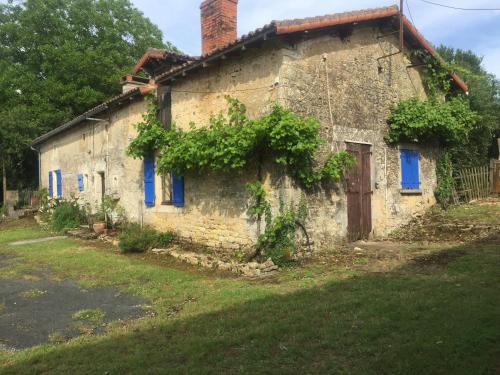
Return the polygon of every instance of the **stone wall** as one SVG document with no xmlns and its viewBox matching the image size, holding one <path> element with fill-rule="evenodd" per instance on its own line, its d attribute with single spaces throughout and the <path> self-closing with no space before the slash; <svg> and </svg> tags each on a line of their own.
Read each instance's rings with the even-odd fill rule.
<svg viewBox="0 0 500 375">
<path fill-rule="evenodd" d="M 376 37 L 388 31 L 359 26 L 346 40 L 330 35 L 314 35 L 287 43 L 280 41 L 269 42 L 266 48 L 248 51 L 237 58 L 229 58 L 176 82 L 173 87 L 172 114 L 177 126 L 187 130 L 191 121 L 200 126 L 207 125 L 209 117 L 227 109 L 225 95 L 232 95 L 247 105 L 249 117 L 257 117 L 268 112 L 272 103 L 277 101 L 303 115 L 314 116 L 321 121 L 321 134 L 326 142 L 319 152 L 318 161 L 322 162 L 330 151 L 345 150 L 345 141 L 370 143 L 372 153 L 372 202 L 373 236 L 378 237 L 407 222 L 413 214 L 423 211 L 435 203 L 433 192 L 436 185 L 435 164 L 439 149 L 428 145 L 421 149 L 420 174 L 422 182 L 421 195 L 402 195 L 399 148 L 387 146 L 383 139 L 387 129 L 386 121 L 391 105 L 414 95 L 426 97 L 419 71 L 408 67 L 411 63 L 408 57 L 400 54 L 378 60 L 378 58 L 396 51 L 398 41 L 395 36 L 380 39 Z M 147 210 L 146 221 L 163 230 L 175 230 L 184 240 L 233 250 L 246 248 L 255 242 L 257 231 L 256 224 L 247 219 L 244 183 L 255 181 L 257 174 L 254 167 L 247 171 L 236 175 L 188 175 L 185 179 L 186 204 L 184 208 L 157 205 Z M 328 246 L 331 242 L 345 240 L 347 233 L 347 205 L 344 187 L 340 184 L 307 193 L 310 216 L 308 231 L 317 247 Z M 268 165 L 264 172 L 264 183 L 275 214 L 281 200 L 298 203 L 303 192 L 281 171 Z M 400 147 L 415 147 L 407 144 Z"/>
<path fill-rule="evenodd" d="M 317 157 L 321 163 L 329 152 L 345 150 L 346 141 L 369 143 L 371 147 L 373 236 L 378 237 L 407 222 L 413 214 L 423 211 L 435 203 L 433 192 L 436 185 L 435 164 L 439 150 L 431 145 L 421 148 L 420 174 L 422 183 L 421 195 L 401 195 L 401 177 L 398 147 L 388 147 L 382 139 L 387 129 L 386 121 L 391 105 L 414 95 L 425 97 L 419 71 L 408 67 L 410 60 L 401 54 L 378 59 L 397 50 L 397 37 L 376 38 L 388 32 L 369 27 L 357 27 L 350 36 L 341 38 L 332 34 L 318 35 L 312 33 L 299 40 L 270 40 L 260 49 L 249 49 L 237 56 L 211 63 L 201 71 L 176 80 L 172 88 L 172 118 L 181 129 L 188 130 L 191 122 L 205 127 L 211 116 L 227 109 L 225 95 L 231 95 L 246 104 L 250 118 L 266 114 L 277 100 L 302 115 L 316 116 L 321 122 L 321 134 L 325 141 Z M 161 176 L 156 177 L 156 206 L 147 209 L 144 204 L 142 161 L 125 157 L 126 147 L 136 134 L 134 124 L 140 121 L 142 112 L 147 108 L 142 99 L 112 114 L 108 122 L 87 122 L 46 142 L 42 148 L 42 185 L 47 188 L 48 170 L 62 169 L 64 196 L 74 195 L 94 205 L 100 204 L 100 171 L 106 175 L 106 193 L 117 197 L 131 220 L 143 222 L 162 230 L 174 230 L 186 241 L 235 251 L 247 249 L 256 241 L 257 225 L 247 218 L 245 183 L 256 181 L 257 173 L 255 166 L 241 173 L 192 175 L 185 176 L 185 207 L 179 208 L 161 203 Z M 310 216 L 308 228 L 316 247 L 324 247 L 347 238 L 347 205 L 343 184 L 320 188 L 307 194 Z M 264 170 L 264 184 L 274 211 L 278 210 L 279 200 L 299 202 L 302 192 L 279 168 L 267 165 Z M 84 173 L 85 193 L 77 192 L 77 176 Z"/>
<path fill-rule="evenodd" d="M 145 221 L 162 230 L 175 230 L 185 241 L 234 250 L 248 248 L 256 241 L 256 225 L 247 218 L 245 183 L 256 181 L 257 175 L 256 167 L 243 172 L 231 174 L 189 175 L 185 176 L 185 207 L 181 208 L 161 204 L 161 200 L 156 199 L 156 206 L 146 210 Z M 177 126 L 188 131 L 191 121 L 198 126 L 206 126 L 211 116 L 227 111 L 227 95 L 237 98 L 247 106 L 248 115 L 252 118 L 265 114 L 277 100 L 279 73 L 282 60 L 281 49 L 274 44 L 270 44 L 265 48 L 257 50 L 250 50 L 238 57 L 211 64 L 199 73 L 192 73 L 184 79 L 177 81 L 172 87 L 172 117 Z M 162 186 L 159 175 L 156 180 L 156 187 Z"/>
<path fill-rule="evenodd" d="M 408 66 L 412 64 L 407 55 L 398 54 L 384 58 L 379 58 L 397 51 L 398 39 L 394 36 L 383 38 L 377 37 L 389 32 L 369 27 L 356 27 L 350 36 L 342 39 L 334 35 L 310 36 L 285 48 L 281 76 L 279 97 L 282 103 L 301 115 L 314 116 L 320 120 L 322 137 L 326 140 L 317 157 L 322 161 L 331 150 L 337 152 L 345 149 L 347 141 L 370 144 L 372 153 L 372 212 L 374 236 L 384 236 L 393 229 L 409 220 L 413 214 L 424 210 L 435 203 L 433 192 L 436 185 L 435 164 L 438 153 L 437 147 L 430 145 L 423 147 L 404 145 L 399 146 L 420 149 L 421 155 L 420 165 L 421 195 L 401 195 L 401 170 L 399 154 L 399 147 L 388 147 L 383 138 L 388 129 L 386 121 L 392 105 L 411 96 L 426 97 L 419 70 Z M 308 226 L 316 243 L 327 244 L 331 241 L 345 238 L 347 231 L 347 202 L 343 185 L 331 191 L 322 190 L 308 196 L 311 218 Z M 296 198 L 301 192 L 288 181 L 287 196 Z"/>
<path fill-rule="evenodd" d="M 119 199 L 120 204 L 125 208 L 130 219 L 136 221 L 141 221 L 145 209 L 143 195 L 142 162 L 127 157 L 125 151 L 130 141 L 136 134 L 134 124 L 141 120 L 141 115 L 146 109 L 145 102 L 141 99 L 112 113 L 108 118 L 101 116 L 105 121 L 87 121 L 71 129 L 52 138 L 43 144 L 41 148 L 41 183 L 43 188 L 48 188 L 49 171 L 62 170 L 62 189 L 64 198 L 77 197 L 81 203 L 89 203 L 95 208 L 100 205 L 102 196 L 101 173 L 105 179 L 105 193 Z M 84 191 L 79 193 L 77 177 L 80 173 L 84 175 Z M 53 173 L 53 191 L 56 196 L 56 177 Z"/>
</svg>

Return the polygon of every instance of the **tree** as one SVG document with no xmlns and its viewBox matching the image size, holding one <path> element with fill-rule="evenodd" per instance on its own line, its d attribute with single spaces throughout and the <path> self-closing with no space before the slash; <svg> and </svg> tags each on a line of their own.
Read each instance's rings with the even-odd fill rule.
<svg viewBox="0 0 500 375">
<path fill-rule="evenodd" d="M 479 114 L 479 117 L 471 131 L 466 142 L 460 143 L 451 148 L 451 155 L 454 165 L 459 168 L 462 167 L 482 165 L 486 164 L 490 157 L 497 157 L 497 146 L 494 138 L 500 137 L 500 82 L 494 75 L 487 72 L 482 66 L 482 58 L 471 51 L 467 51 L 440 46 L 437 50 L 444 59 L 450 63 L 453 68 L 465 81 L 469 87 L 469 99 L 471 109 Z"/>
<path fill-rule="evenodd" d="M 119 78 L 126 74 L 145 51 L 150 47 L 175 49 L 171 44 L 163 42 L 161 31 L 127 0 L 10 0 L 5 4 L 0 4 L 0 156 L 8 165 L 22 172 L 32 161 L 26 159 L 29 144 L 33 139 L 120 92 Z"/>
</svg>

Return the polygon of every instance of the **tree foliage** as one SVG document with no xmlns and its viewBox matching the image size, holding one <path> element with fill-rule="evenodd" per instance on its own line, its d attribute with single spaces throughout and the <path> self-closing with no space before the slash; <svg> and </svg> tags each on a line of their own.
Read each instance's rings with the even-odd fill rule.
<svg viewBox="0 0 500 375">
<path fill-rule="evenodd" d="M 437 50 L 445 60 L 449 62 L 469 87 L 468 99 L 471 109 L 479 115 L 469 133 L 469 137 L 458 143 L 450 149 L 450 154 L 453 164 L 458 168 L 475 166 L 487 163 L 489 158 L 494 158 L 498 157 L 497 143 L 493 140 L 500 136 L 500 83 L 499 79 L 485 70 L 482 65 L 482 58 L 471 51 L 467 51 L 440 46 Z"/>
<path fill-rule="evenodd" d="M 416 143 L 437 141 L 444 146 L 449 146 L 458 143 L 467 142 L 469 133 L 477 119 L 477 115 L 471 111 L 467 101 L 459 97 L 451 99 L 445 102 L 435 98 L 428 100 L 422 100 L 414 97 L 400 102 L 392 108 L 388 121 L 390 128 L 390 132 L 385 136 L 388 143 L 395 144 L 399 142 L 416 142 Z"/>
<path fill-rule="evenodd" d="M 173 47 L 163 43 L 161 31 L 127 0 L 10 0 L 5 4 L 0 4 L 0 120 L 0 154 L 11 163 L 22 161 L 25 157 L 27 146 L 33 138 L 55 127 L 120 92 L 119 78 L 130 70 L 140 56 L 150 47 Z"/>
<path fill-rule="evenodd" d="M 253 160 L 259 155 L 267 155 L 276 163 L 285 166 L 290 174 L 306 187 L 311 187 L 315 184 L 327 180 L 338 181 L 345 171 L 355 163 L 353 157 L 346 152 L 330 155 L 324 167 L 315 167 L 315 155 L 322 141 L 319 134 L 320 123 L 314 118 L 301 117 L 277 104 L 273 106 L 271 113 L 251 121 L 246 115 L 246 107 L 234 98 L 227 98 L 229 106 L 227 116 L 221 113 L 211 118 L 207 126 L 197 127 L 192 123 L 190 131 L 183 131 L 174 125 L 171 130 L 163 128 L 156 115 L 157 111 L 155 104 L 151 103 L 148 112 L 143 115 L 143 121 L 137 125 L 138 136 L 129 144 L 128 155 L 138 158 L 154 152 L 158 153 L 158 173 L 169 173 L 173 171 L 181 175 L 191 171 L 202 173 L 207 171 L 230 172 L 244 169 Z"/>
</svg>

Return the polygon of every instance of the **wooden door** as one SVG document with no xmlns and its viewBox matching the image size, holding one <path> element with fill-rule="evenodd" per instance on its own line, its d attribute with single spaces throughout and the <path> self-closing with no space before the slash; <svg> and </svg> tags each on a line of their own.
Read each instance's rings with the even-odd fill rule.
<svg viewBox="0 0 500 375">
<path fill-rule="evenodd" d="M 347 143 L 347 151 L 353 155 L 356 159 L 356 164 L 349 173 L 346 180 L 347 186 L 348 226 L 348 236 L 351 241 L 367 238 L 372 230 L 371 197 L 372 193 L 371 186 L 371 156 L 370 145 L 353 143 Z"/>
</svg>

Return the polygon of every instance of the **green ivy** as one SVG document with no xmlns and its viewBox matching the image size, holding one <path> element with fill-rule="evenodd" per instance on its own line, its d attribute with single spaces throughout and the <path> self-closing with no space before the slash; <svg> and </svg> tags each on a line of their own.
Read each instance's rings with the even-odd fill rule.
<svg viewBox="0 0 500 375">
<path fill-rule="evenodd" d="M 261 182 L 256 180 L 255 182 L 246 184 L 247 193 L 249 197 L 249 207 L 247 211 L 248 216 L 252 219 L 258 219 L 263 216 L 266 212 L 268 205 L 266 198 L 267 194 Z"/>
<path fill-rule="evenodd" d="M 427 90 L 428 95 L 432 97 L 440 95 L 444 93 L 449 93 L 452 87 L 451 83 L 452 79 L 451 80 L 450 72 L 454 70 L 454 67 L 450 64 L 436 58 L 425 51 L 418 50 L 413 53 L 413 56 L 422 62 L 423 78 L 423 82 Z"/>
<path fill-rule="evenodd" d="M 445 208 L 450 205 L 453 201 L 454 183 L 453 172 L 453 168 L 451 158 L 449 153 L 445 152 L 439 160 L 436 167 L 437 181 L 438 186 L 435 191 L 436 198 L 438 202 Z"/>
<path fill-rule="evenodd" d="M 462 98 L 456 97 L 444 102 L 434 98 L 425 101 L 417 98 L 412 98 L 400 102 L 396 105 L 392 107 L 388 120 L 390 127 L 389 131 L 385 138 L 389 144 L 395 144 L 401 142 L 414 142 L 419 143 L 423 142 L 436 141 L 445 146 L 464 141 L 467 137 L 474 124 L 477 119 L 477 114 L 470 110 L 469 103 Z"/>
<path fill-rule="evenodd" d="M 167 173 L 174 171 L 182 176 L 191 171 L 201 173 L 209 171 L 229 172 L 240 171 L 259 155 L 266 155 L 276 163 L 285 166 L 291 175 L 306 188 L 328 180 L 335 182 L 354 164 L 354 158 L 346 152 L 329 155 L 325 167 L 315 168 L 315 155 L 323 141 L 319 135 L 320 121 L 310 117 L 301 117 L 278 104 L 274 105 L 270 114 L 251 121 L 246 114 L 246 106 L 235 99 L 228 97 L 228 112 L 226 117 L 221 113 L 210 119 L 208 126 L 198 127 L 192 123 L 189 131 L 183 131 L 174 125 L 167 131 L 157 119 L 157 107 L 151 103 L 147 113 L 143 115 L 143 121 L 137 125 L 138 136 L 133 140 L 128 149 L 128 155 L 138 158 L 156 152 L 158 156 L 157 168 L 159 173 Z"/>
<path fill-rule="evenodd" d="M 293 256 L 297 250 L 296 234 L 299 227 L 303 226 L 308 216 L 308 210 L 305 196 L 303 195 L 297 206 L 292 202 L 287 208 L 282 200 L 280 200 L 279 212 L 273 219 L 270 209 L 270 205 L 266 203 L 266 227 L 264 233 L 259 236 L 257 243 L 257 249 L 267 257 L 271 257 L 274 263 L 280 266 L 285 266 L 293 263 Z"/>
</svg>

